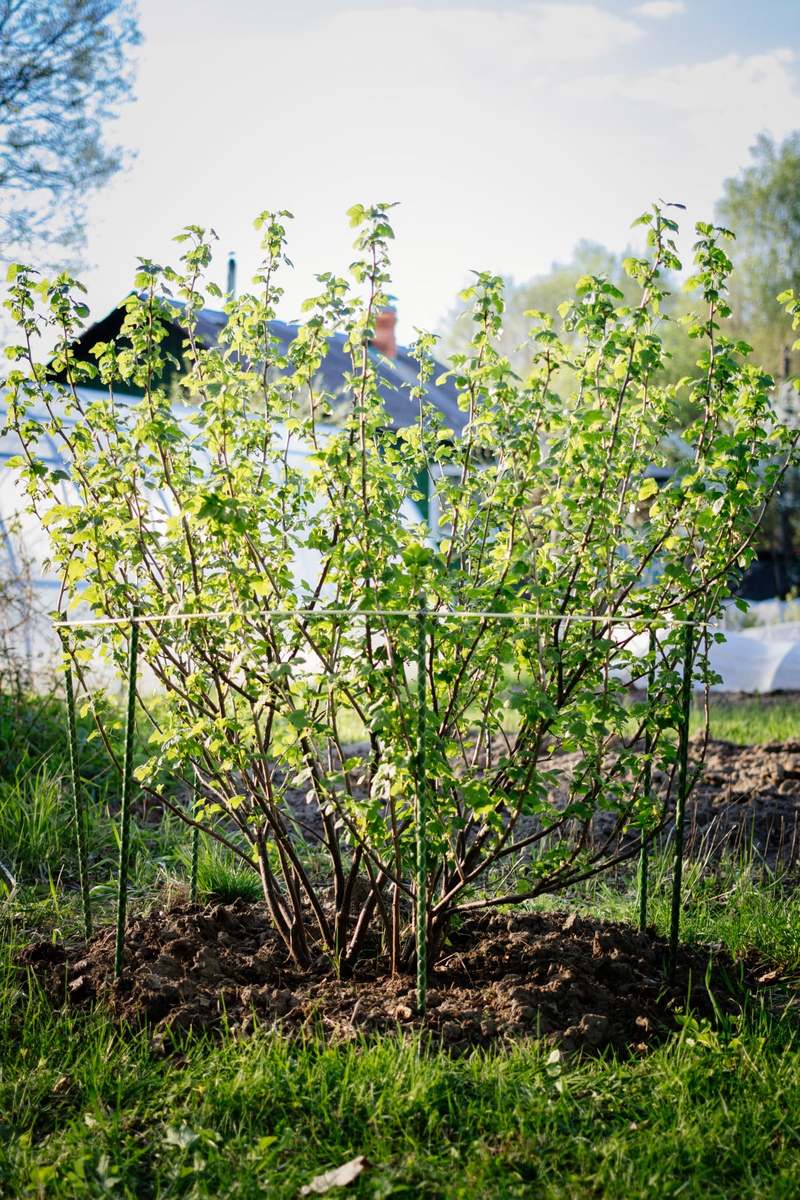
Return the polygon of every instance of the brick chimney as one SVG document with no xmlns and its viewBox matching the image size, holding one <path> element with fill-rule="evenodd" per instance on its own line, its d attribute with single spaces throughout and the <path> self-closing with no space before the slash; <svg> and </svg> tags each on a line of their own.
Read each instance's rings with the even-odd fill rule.
<svg viewBox="0 0 800 1200">
<path fill-rule="evenodd" d="M 378 311 L 375 320 L 375 333 L 372 342 L 373 347 L 380 353 L 390 358 L 397 357 L 397 346 L 395 330 L 397 318 L 397 312 L 393 306 L 386 306 Z"/>
</svg>

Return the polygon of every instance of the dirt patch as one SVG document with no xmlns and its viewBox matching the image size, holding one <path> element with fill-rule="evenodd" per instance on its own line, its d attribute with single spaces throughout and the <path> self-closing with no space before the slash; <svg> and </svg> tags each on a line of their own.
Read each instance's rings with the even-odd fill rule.
<svg viewBox="0 0 800 1200">
<path fill-rule="evenodd" d="M 710 738 L 705 759 L 702 763 L 703 738 L 698 736 L 690 740 L 690 771 L 701 771 L 685 807 L 685 846 L 687 854 L 715 859 L 725 851 L 748 851 L 751 847 L 770 867 L 794 868 L 800 860 L 800 741 L 746 746 Z M 568 802 L 571 777 L 583 759 L 578 753 L 551 756 L 546 765 L 558 775 L 550 794 L 554 807 L 561 808 Z M 597 844 L 610 837 L 618 824 L 616 815 L 599 809 L 592 818 L 590 838 Z M 677 786 L 673 781 L 661 843 L 672 835 Z M 667 798 L 668 778 L 658 771 L 653 776 L 653 792 L 663 800 Z M 619 844 L 624 845 L 632 833 L 624 832 Z"/>
<path fill-rule="evenodd" d="M 800 742 L 770 743 L 764 745 L 744 746 L 713 739 L 709 744 L 702 773 L 687 805 L 688 849 L 698 853 L 708 848 L 714 851 L 726 846 L 735 850 L 752 845 L 770 865 L 795 866 L 800 851 Z M 700 743 L 695 738 L 691 749 L 699 755 Z"/>
<path fill-rule="evenodd" d="M 213 907 L 183 906 L 132 921 L 128 929 L 124 970 L 119 983 L 112 980 L 114 930 L 104 929 L 87 944 L 57 946 L 44 941 L 28 947 L 20 956 L 21 966 L 31 969 L 55 1004 L 87 1007 L 98 1002 L 108 1005 L 117 1020 L 152 1027 L 155 1040 L 165 1043 L 171 1030 L 218 1028 L 225 1022 L 245 1035 L 258 1023 L 286 1032 L 316 1031 L 332 1041 L 396 1029 L 423 1029 L 454 1050 L 541 1036 L 565 1050 L 597 1052 L 607 1047 L 641 1053 L 676 1027 L 676 1013 L 688 1003 L 700 1015 L 713 1016 L 707 982 L 718 1005 L 729 1011 L 737 1010 L 744 992 L 775 981 L 775 972 L 763 974 L 706 949 L 681 947 L 674 985 L 666 980 L 667 947 L 663 938 L 622 925 L 562 913 L 485 915 L 467 920 L 452 936 L 430 978 L 429 1011 L 423 1020 L 415 1011 L 413 980 L 406 976 L 391 978 L 381 957 L 365 962 L 351 980 L 337 980 L 323 955 L 310 971 L 300 972 L 288 960 L 261 907 L 241 901 Z"/>
</svg>

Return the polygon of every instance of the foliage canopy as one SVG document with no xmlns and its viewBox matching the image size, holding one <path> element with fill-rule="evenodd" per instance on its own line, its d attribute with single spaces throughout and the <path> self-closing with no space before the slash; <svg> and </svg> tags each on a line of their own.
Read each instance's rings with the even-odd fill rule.
<svg viewBox="0 0 800 1200">
<path fill-rule="evenodd" d="M 736 327 L 754 346 L 769 369 L 775 373 L 784 372 L 784 357 L 791 343 L 790 325 L 776 300 L 777 294 L 787 289 L 800 290 L 800 131 L 795 131 L 779 144 L 766 134 L 760 135 L 751 151 L 751 162 L 739 175 L 726 180 L 718 209 L 720 219 L 736 230 L 737 238 L 733 254 L 736 270 L 731 294 Z M 798 373 L 790 358 L 787 364 L 792 374 Z"/>
<path fill-rule="evenodd" d="M 100 616 L 120 618 L 140 606 L 142 653 L 163 690 L 140 783 L 192 822 L 196 792 L 201 826 L 258 870 L 273 922 L 297 962 L 306 963 L 321 949 L 348 970 L 377 928 L 398 968 L 413 954 L 416 687 L 414 614 L 424 594 L 432 617 L 426 660 L 431 705 L 425 734 L 428 769 L 430 943 L 434 955 L 456 913 L 558 890 L 632 853 L 663 817 L 646 790 L 642 734 L 651 733 L 651 766 L 671 772 L 679 697 L 680 621 L 706 622 L 718 613 L 737 569 L 747 563 L 756 524 L 794 451 L 795 439 L 770 411 L 770 376 L 749 362 L 747 345 L 727 336 L 728 233 L 710 223 L 697 225 L 695 310 L 687 324 L 700 366 L 682 386 L 664 381 L 659 325 L 668 276 L 677 269 L 674 219 L 658 206 L 642 216 L 649 252 L 624 263 L 636 300 L 600 274 L 586 273 L 560 308 L 561 328 L 548 312 L 529 313 L 530 370 L 521 379 L 499 348 L 504 328 L 503 281 L 482 272 L 463 296 L 471 311 L 472 339 L 448 366 L 469 422 L 457 439 L 415 389 L 416 422 L 396 433 L 387 430 L 370 340 L 389 287 L 390 205 L 356 206 L 349 213 L 357 235 L 350 279 L 324 273 L 288 352 L 280 351 L 268 326 L 280 301 L 288 213 L 259 216 L 264 257 L 252 290 L 227 304 L 228 321 L 218 346 L 204 346 L 196 335 L 197 315 L 216 288 L 203 282 L 212 251 L 203 229 L 187 227 L 178 270 L 142 259 L 120 338 L 97 348 L 97 365 L 78 362 L 73 347 L 88 312 L 70 277 L 39 282 L 27 267 L 12 270 L 9 307 L 22 333 L 9 379 L 11 423 L 21 441 L 19 468 L 32 505 L 47 526 L 68 599 Z M 164 333 L 177 301 L 182 305 L 193 407 L 180 415 L 162 387 Z M 332 332 L 344 333 L 351 358 L 349 411 L 335 428 L 329 422 L 334 399 L 318 389 L 319 368 Z M 661 488 L 646 467 L 664 465 L 679 389 L 689 394 L 693 416 L 681 431 L 688 452 Z M 73 655 L 81 669 L 98 645 L 122 667 L 125 627 L 76 630 Z M 438 511 L 440 538 L 397 516 L 404 501 L 418 496 L 422 479 Z M 61 443 L 79 499 L 64 503 L 60 476 L 37 451 L 44 427 Z M 30 348 L 45 325 L 60 335 L 54 362 L 38 363 Z M 434 372 L 434 338 L 421 333 L 414 348 L 421 384 Z M 629 703 L 619 671 L 641 681 L 650 669 L 655 677 L 647 698 Z M 184 797 L 156 787 L 165 774 L 186 783 Z M 225 618 L 162 622 L 161 615 L 216 613 Z M 558 772 L 557 751 L 579 752 L 573 770 Z M 316 556 L 308 578 L 297 578 L 300 552 Z M 661 628 L 654 652 L 640 652 L 651 624 Z M 708 679 L 705 636 L 698 647 L 697 676 Z M 298 443 L 311 450 L 310 469 L 291 456 Z M 119 382 L 140 386 L 142 398 L 114 393 Z M 79 385 L 98 376 L 107 390 L 88 394 Z M 505 621 L 485 614 L 513 612 L 528 618 Z"/>
<path fill-rule="evenodd" d="M 546 312 L 556 320 L 563 298 L 573 293 L 579 280 L 587 276 L 601 276 L 618 288 L 627 304 L 635 305 L 638 300 L 637 284 L 624 267 L 633 251 L 618 253 L 590 240 L 580 240 L 568 262 L 554 262 L 549 271 L 525 281 L 504 278 L 504 321 L 500 348 L 516 371 L 524 376 L 531 366 L 531 344 L 528 337 L 529 321 L 527 314 L 532 310 Z M 664 348 L 658 382 L 675 382 L 694 371 L 697 349 L 679 320 L 690 308 L 681 292 L 680 281 L 668 271 L 662 273 L 664 293 L 661 299 L 662 320 L 658 330 Z M 448 313 L 442 332 L 442 346 L 447 354 L 463 352 L 471 339 L 469 304 L 461 298 Z M 567 394 L 573 381 L 564 372 L 553 384 L 562 394 Z M 687 414 L 680 409 L 676 414 L 676 421 Z"/>
</svg>

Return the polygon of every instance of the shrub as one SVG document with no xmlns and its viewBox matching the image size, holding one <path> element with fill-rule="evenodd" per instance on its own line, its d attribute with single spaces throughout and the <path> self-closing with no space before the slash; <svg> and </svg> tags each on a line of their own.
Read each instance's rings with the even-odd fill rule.
<svg viewBox="0 0 800 1200">
<path fill-rule="evenodd" d="M 687 330 L 698 346 L 697 376 L 661 387 L 663 276 L 677 268 L 673 219 L 658 207 L 643 216 L 649 250 L 624 264 L 641 293 L 633 306 L 603 277 L 586 276 L 562 308 L 560 329 L 547 314 L 530 313 L 533 369 L 521 380 L 496 348 L 503 321 L 503 280 L 481 272 L 464 296 L 472 304 L 472 342 L 449 366 L 468 420 L 460 439 L 423 400 L 435 339 L 417 337 L 416 420 L 398 432 L 388 430 L 369 339 L 388 288 L 389 210 L 351 209 L 357 252 L 349 280 L 326 274 L 287 353 L 271 334 L 285 258 L 285 213 L 261 215 L 264 260 L 251 292 L 227 304 L 228 321 L 217 346 L 202 345 L 196 320 L 214 286 L 202 283 L 212 252 L 202 229 L 187 227 L 180 270 L 142 260 L 120 338 L 97 348 L 96 366 L 80 362 L 73 344 L 88 314 L 76 283 L 66 276 L 37 284 L 29 268 L 12 270 L 9 305 L 24 335 L 10 377 L 10 420 L 23 446 L 18 464 L 32 504 L 45 522 L 71 599 L 115 619 L 140 606 L 142 653 L 164 693 L 139 781 L 147 792 L 164 771 L 200 792 L 202 827 L 258 871 L 271 919 L 298 964 L 325 950 L 346 971 L 378 927 L 397 967 L 413 954 L 416 643 L 420 595 L 432 614 L 426 652 L 430 942 L 434 955 L 454 914 L 561 889 L 636 850 L 636 836 L 620 847 L 621 831 L 652 831 L 660 815 L 644 788 L 643 731 L 651 732 L 653 766 L 672 769 L 683 620 L 704 622 L 717 615 L 795 443 L 770 412 L 770 377 L 748 361 L 748 346 L 725 337 L 728 232 L 699 224 L 693 285 L 700 302 Z M 178 300 L 185 307 L 188 416 L 178 419 L 167 386 L 166 325 Z M 38 457 L 34 401 L 48 410 L 47 429 L 61 442 L 79 500 L 58 503 L 58 476 Z M 319 370 L 332 332 L 344 333 L 352 367 L 346 381 L 350 408 L 319 388 Z M 666 435 L 679 402 L 700 416 L 683 430 L 684 454 L 662 488 L 644 470 L 667 462 Z M 440 513 L 441 541 L 397 514 L 425 477 Z M 123 668 L 123 625 L 76 631 L 74 656 L 84 664 L 97 644 Z M 581 751 L 564 800 L 552 799 L 554 750 Z M 640 679 L 653 668 L 649 700 L 628 704 L 618 670 Z M 50 367 L 36 361 L 30 345 L 53 328 L 59 339 Z M 634 638 L 654 623 L 665 627 L 654 654 L 635 654 Z M 548 615 L 541 621 L 447 616 L 464 611 Z M 319 565 L 312 579 L 297 579 L 296 555 L 311 550 Z M 613 834 L 591 838 L 592 817 L 601 808 L 612 815 Z M 294 466 L 287 449 L 297 441 L 312 448 L 311 470 Z M 158 615 L 216 612 L 223 618 L 161 622 Z M 354 751 L 343 732 L 356 720 L 366 738 Z M 705 638 L 697 649 L 696 676 L 708 679 Z M 92 376 L 107 388 L 88 399 L 78 386 Z M 190 820 L 190 806 L 162 798 Z M 519 864 L 511 892 L 500 882 Z"/>
</svg>

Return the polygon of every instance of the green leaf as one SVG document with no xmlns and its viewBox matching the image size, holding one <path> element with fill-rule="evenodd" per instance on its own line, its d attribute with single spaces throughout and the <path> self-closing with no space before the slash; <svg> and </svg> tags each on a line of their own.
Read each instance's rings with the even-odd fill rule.
<svg viewBox="0 0 800 1200">
<path fill-rule="evenodd" d="M 646 501 L 658 493 L 659 489 L 657 481 L 651 477 L 647 477 L 641 484 L 637 492 L 637 502 L 641 503 Z"/>
</svg>

